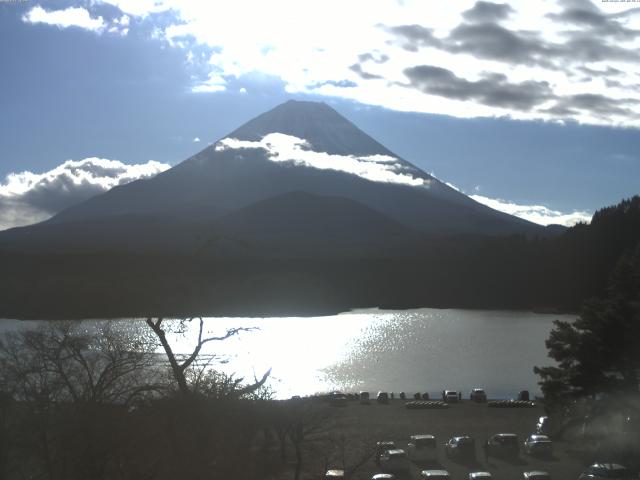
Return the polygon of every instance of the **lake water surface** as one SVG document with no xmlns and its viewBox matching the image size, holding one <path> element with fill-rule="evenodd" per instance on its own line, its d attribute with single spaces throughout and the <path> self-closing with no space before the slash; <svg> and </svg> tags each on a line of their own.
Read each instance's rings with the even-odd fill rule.
<svg viewBox="0 0 640 480">
<path fill-rule="evenodd" d="M 202 353 L 216 353 L 224 363 L 219 363 L 216 368 L 250 379 L 272 368 L 270 384 L 279 399 L 337 389 L 348 391 L 368 390 L 374 392 L 381 390 L 412 393 L 418 391 L 436 395 L 443 389 L 461 390 L 465 396 L 472 387 L 484 387 L 491 398 L 511 398 L 523 389 L 539 392 L 532 366 L 550 364 L 544 343 L 555 319 L 574 319 L 574 316 L 525 312 L 462 310 L 417 309 L 404 311 L 362 310 L 332 316 L 305 318 L 207 318 L 205 328 L 216 336 L 233 327 L 258 327 L 254 331 L 246 332 L 225 341 L 208 343 Z M 192 328 L 183 335 L 174 335 L 173 342 L 177 351 L 188 352 L 193 343 L 197 322 L 193 322 Z M 32 325 L 36 322 L 3 321 L 0 330 Z M 118 321 L 124 327 L 140 324 L 141 320 L 123 320 Z"/>
</svg>

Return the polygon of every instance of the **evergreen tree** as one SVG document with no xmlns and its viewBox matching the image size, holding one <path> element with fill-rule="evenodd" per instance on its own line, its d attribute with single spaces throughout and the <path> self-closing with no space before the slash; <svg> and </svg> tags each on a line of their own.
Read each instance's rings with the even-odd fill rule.
<svg viewBox="0 0 640 480">
<path fill-rule="evenodd" d="M 640 243 L 635 249 L 622 255 L 613 271 L 605 297 L 585 302 L 579 318 L 573 322 L 556 320 L 546 344 L 550 357 L 557 362 L 557 366 L 534 367 L 534 372 L 541 377 L 540 384 L 548 405 L 553 408 L 562 406 L 575 399 L 616 392 L 637 393 L 640 387 Z"/>
</svg>

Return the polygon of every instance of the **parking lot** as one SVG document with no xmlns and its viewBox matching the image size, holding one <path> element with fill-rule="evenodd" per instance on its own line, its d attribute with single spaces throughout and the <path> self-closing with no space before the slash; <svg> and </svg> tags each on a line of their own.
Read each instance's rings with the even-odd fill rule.
<svg viewBox="0 0 640 480">
<path fill-rule="evenodd" d="M 509 460 L 491 457 L 486 461 L 482 447 L 485 440 L 495 433 L 514 433 L 518 435 L 520 444 L 534 431 L 537 419 L 544 414 L 544 410 L 538 406 L 530 408 L 489 408 L 486 404 L 467 401 L 451 404 L 447 409 L 406 409 L 403 400 L 396 399 L 385 405 L 377 404 L 374 399 L 368 406 L 351 400 L 345 407 L 335 407 L 334 429 L 350 434 L 355 434 L 379 441 L 392 440 L 398 448 L 406 448 L 410 435 L 431 434 L 436 436 L 438 445 L 437 462 L 430 465 L 412 465 L 408 478 L 418 478 L 422 469 L 444 469 L 449 471 L 452 479 L 467 479 L 470 472 L 481 470 L 492 472 L 494 478 L 499 480 L 522 479 L 524 471 L 539 470 L 550 472 L 552 479 L 564 480 L 577 479 L 585 466 L 572 451 L 572 446 L 562 442 L 554 442 L 554 455 L 547 458 L 532 458 L 521 451 L 517 459 Z M 460 462 L 447 458 L 443 444 L 450 438 L 457 435 L 468 435 L 474 438 L 476 443 L 476 460 Z M 369 478 L 382 470 L 372 460 L 358 470 L 356 478 Z"/>
</svg>

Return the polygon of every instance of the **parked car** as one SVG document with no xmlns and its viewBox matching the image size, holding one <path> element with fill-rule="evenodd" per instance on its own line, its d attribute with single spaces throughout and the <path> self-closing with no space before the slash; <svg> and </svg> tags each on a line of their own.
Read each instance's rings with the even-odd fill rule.
<svg viewBox="0 0 640 480">
<path fill-rule="evenodd" d="M 410 470 L 410 464 L 406 450 L 400 449 L 394 449 L 392 450 L 388 450 L 383 453 L 380 458 L 380 468 L 387 473 L 404 473 Z"/>
<path fill-rule="evenodd" d="M 549 435 L 551 432 L 551 426 L 550 417 L 546 416 L 540 416 L 536 425 L 536 433 L 544 435 Z"/>
<path fill-rule="evenodd" d="M 526 472 L 523 472 L 523 479 L 526 480 L 551 480 L 551 476 L 547 472 L 541 471 L 530 471 Z"/>
<path fill-rule="evenodd" d="M 553 450 L 553 446 L 552 442 L 547 435 L 531 434 L 524 442 L 524 450 L 526 454 L 537 456 L 550 456 Z"/>
<path fill-rule="evenodd" d="M 514 458 L 518 456 L 519 450 L 519 443 L 517 435 L 512 433 L 498 433 L 489 438 L 487 445 L 488 454 L 497 457 Z"/>
<path fill-rule="evenodd" d="M 462 458 L 475 459 L 475 442 L 473 438 L 469 436 L 464 435 L 462 436 L 458 436 L 452 437 L 449 441 L 445 443 L 445 453 L 452 458 Z"/>
<path fill-rule="evenodd" d="M 437 445 L 435 436 L 428 434 L 423 434 L 421 435 L 415 435 L 411 436 L 407 448 L 407 452 L 411 460 L 418 463 L 434 462 L 437 458 Z"/>
<path fill-rule="evenodd" d="M 394 480 L 396 479 L 395 475 L 388 473 L 379 473 L 372 476 L 371 480 Z"/>
<path fill-rule="evenodd" d="M 489 480 L 493 478 L 491 472 L 480 471 L 478 472 L 473 472 L 469 474 L 468 479 L 470 480 L 489 479 Z"/>
<path fill-rule="evenodd" d="M 624 466 L 613 463 L 597 463 L 599 464 L 594 464 L 587 468 L 578 478 L 578 480 L 605 479 L 632 480 L 631 474 Z"/>
<path fill-rule="evenodd" d="M 368 391 L 363 391 L 359 393 L 359 400 L 360 404 L 370 404 L 370 395 Z"/>
<path fill-rule="evenodd" d="M 522 401 L 529 401 L 530 399 L 530 395 L 528 390 L 523 390 L 519 392 L 517 400 Z"/>
<path fill-rule="evenodd" d="M 344 470 L 338 469 L 331 469 L 326 472 L 325 476 L 325 480 L 344 480 L 345 477 Z"/>
<path fill-rule="evenodd" d="M 380 391 L 377 395 L 377 403 L 382 404 L 388 404 L 389 402 L 389 396 L 388 392 L 384 392 Z"/>
<path fill-rule="evenodd" d="M 450 476 L 448 471 L 444 470 L 423 470 L 420 474 L 421 479 L 444 480 L 450 480 Z"/>
<path fill-rule="evenodd" d="M 470 400 L 473 401 L 480 403 L 483 403 L 487 401 L 487 396 L 485 391 L 481 388 L 473 388 L 470 394 Z"/>
<path fill-rule="evenodd" d="M 347 406 L 348 401 L 348 397 L 344 393 L 338 392 L 332 392 L 329 397 L 330 405 L 333 406 Z"/>
<path fill-rule="evenodd" d="M 380 465 L 380 458 L 383 454 L 385 452 L 388 450 L 392 450 L 396 448 L 395 442 L 391 441 L 380 441 L 376 443 L 376 451 L 375 460 L 378 465 Z"/>
<path fill-rule="evenodd" d="M 445 390 L 443 393 L 443 401 L 450 403 L 454 403 L 459 401 L 459 395 L 457 391 L 449 390 Z"/>
</svg>

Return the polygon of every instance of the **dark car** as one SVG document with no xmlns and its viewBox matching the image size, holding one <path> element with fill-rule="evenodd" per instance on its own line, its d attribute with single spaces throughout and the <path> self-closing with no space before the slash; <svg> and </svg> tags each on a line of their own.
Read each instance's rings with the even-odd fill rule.
<svg viewBox="0 0 640 480">
<path fill-rule="evenodd" d="M 329 397 L 329 401 L 331 406 L 347 406 L 348 402 L 348 397 L 344 393 L 338 392 L 332 392 Z"/>
<path fill-rule="evenodd" d="M 598 464 L 594 464 L 589 467 L 579 476 L 578 480 L 603 479 L 631 480 L 632 478 L 631 474 L 624 466 L 613 463 L 600 463 Z"/>
<path fill-rule="evenodd" d="M 532 434 L 524 441 L 524 449 L 525 453 L 535 456 L 552 456 L 553 446 L 552 442 L 547 435 Z"/>
<path fill-rule="evenodd" d="M 376 443 L 376 451 L 375 460 L 378 465 L 380 464 L 380 458 L 386 451 L 396 449 L 395 441 L 380 441 Z"/>
<path fill-rule="evenodd" d="M 445 453 L 451 458 L 458 458 L 475 459 L 475 442 L 473 438 L 469 436 L 463 435 L 453 437 L 447 442 L 445 444 Z"/>
<path fill-rule="evenodd" d="M 470 400 L 473 401 L 480 403 L 483 403 L 487 401 L 487 396 L 485 391 L 481 388 L 473 388 L 470 394 Z"/>
<path fill-rule="evenodd" d="M 513 458 L 517 457 L 519 453 L 519 443 L 517 435 L 512 433 L 499 433 L 494 435 L 488 440 L 487 445 L 488 454 L 498 457 Z"/>
<path fill-rule="evenodd" d="M 377 395 L 377 403 L 382 404 L 388 404 L 389 402 L 389 396 L 388 392 L 384 392 L 380 391 Z"/>
<path fill-rule="evenodd" d="M 519 392 L 517 400 L 522 401 L 529 401 L 530 399 L 530 395 L 528 390 L 523 390 Z"/>
</svg>

